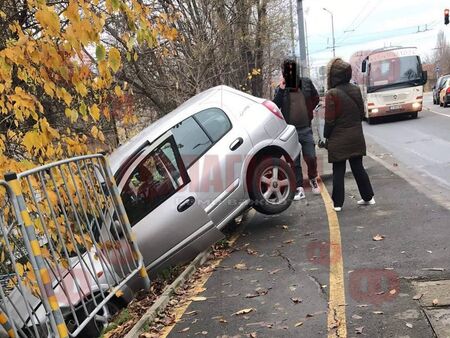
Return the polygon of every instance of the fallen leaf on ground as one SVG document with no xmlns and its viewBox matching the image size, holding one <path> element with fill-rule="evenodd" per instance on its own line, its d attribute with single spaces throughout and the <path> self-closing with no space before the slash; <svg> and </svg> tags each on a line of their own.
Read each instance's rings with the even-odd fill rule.
<svg viewBox="0 0 450 338">
<path fill-rule="evenodd" d="M 275 269 L 277 270 L 270 271 L 269 274 L 273 275 L 274 274 L 278 273 L 280 271 L 284 269 Z"/>
<path fill-rule="evenodd" d="M 191 301 L 198 302 L 207 300 L 207 298 L 202 296 L 195 296 L 197 297 L 193 297 L 192 296 Z"/>
<path fill-rule="evenodd" d="M 414 300 L 420 300 L 423 296 L 423 294 L 418 294 L 414 296 L 413 299 Z"/>
<path fill-rule="evenodd" d="M 382 311 L 373 311 L 373 314 L 381 315 L 385 313 Z"/>
<path fill-rule="evenodd" d="M 357 307 L 362 308 L 368 307 L 370 305 L 366 304 L 359 304 L 361 305 L 357 305 Z"/>
<path fill-rule="evenodd" d="M 372 240 L 377 241 L 381 241 L 385 239 L 385 236 L 383 235 L 378 234 L 372 238 L 374 239 Z"/>
<path fill-rule="evenodd" d="M 432 251 L 431 250 L 427 250 L 428 253 L 432 254 Z"/>
<path fill-rule="evenodd" d="M 252 338 L 256 338 L 257 336 L 256 332 L 253 332 L 249 334 L 249 337 Z"/>
<path fill-rule="evenodd" d="M 358 320 L 362 319 L 362 317 L 356 314 L 355 313 L 352 317 L 353 319 Z"/>
<path fill-rule="evenodd" d="M 413 325 L 410 323 L 406 323 L 406 326 L 409 328 L 413 328 Z"/>
<path fill-rule="evenodd" d="M 287 240 L 282 243 L 286 244 L 290 244 L 294 243 L 294 240 L 290 239 L 291 240 Z"/>
<path fill-rule="evenodd" d="M 208 333 L 208 331 L 202 331 L 202 333 L 201 331 L 202 335 L 207 335 Z"/>
<path fill-rule="evenodd" d="M 252 255 L 257 255 L 258 253 L 258 252 L 252 249 L 248 248 L 246 250 L 247 254 Z"/>
<path fill-rule="evenodd" d="M 247 267 L 245 263 L 238 263 L 240 264 L 236 264 L 234 267 L 234 269 L 241 270 L 247 270 Z"/>
<path fill-rule="evenodd" d="M 290 298 L 294 304 L 299 304 L 303 302 L 303 300 L 299 298 Z"/>
<path fill-rule="evenodd" d="M 261 268 L 256 268 L 257 271 L 263 271 L 265 269 Z"/>
<path fill-rule="evenodd" d="M 315 316 L 313 314 L 309 314 L 309 312 L 306 316 L 306 318 L 311 318 Z"/>
<path fill-rule="evenodd" d="M 392 289 L 392 291 L 391 289 L 389 293 L 392 295 L 395 295 L 397 293 L 396 289 Z"/>
<path fill-rule="evenodd" d="M 303 322 L 299 322 L 295 324 L 295 327 L 299 327 L 303 325 Z"/>
<path fill-rule="evenodd" d="M 358 334 L 362 334 L 363 332 L 364 327 L 356 327 L 355 329 L 355 333 Z"/>
<path fill-rule="evenodd" d="M 218 321 L 221 323 L 228 323 L 227 320 L 226 320 L 222 318 Z"/>
<path fill-rule="evenodd" d="M 242 315 L 247 314 L 253 311 L 255 311 L 255 309 L 253 308 L 246 308 L 248 309 L 243 309 L 238 311 L 235 313 L 233 314 L 236 315 Z"/>
<path fill-rule="evenodd" d="M 187 327 L 177 332 L 182 333 L 186 332 L 191 329 L 190 328 L 190 327 Z"/>
<path fill-rule="evenodd" d="M 437 306 L 439 304 L 439 300 L 438 299 L 434 299 L 432 302 L 432 303 L 433 306 Z"/>
<path fill-rule="evenodd" d="M 187 312 L 186 315 L 193 315 L 197 314 L 197 311 L 189 311 L 191 312 Z"/>
<path fill-rule="evenodd" d="M 287 230 L 288 228 L 288 226 L 287 225 L 283 225 L 282 228 L 282 229 Z"/>
</svg>

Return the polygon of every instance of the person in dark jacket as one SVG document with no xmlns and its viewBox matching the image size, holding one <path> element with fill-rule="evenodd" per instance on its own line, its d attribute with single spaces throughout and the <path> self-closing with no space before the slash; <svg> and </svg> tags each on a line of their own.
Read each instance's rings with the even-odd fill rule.
<svg viewBox="0 0 450 338">
<path fill-rule="evenodd" d="M 358 203 L 360 205 L 371 205 L 375 204 L 374 194 L 369 177 L 363 165 L 363 158 L 366 154 L 366 145 L 362 127 L 362 122 L 364 115 L 364 105 L 361 93 L 359 87 L 350 83 L 352 75 L 352 70 L 351 65 L 339 58 L 330 61 L 327 70 L 328 89 L 325 100 L 325 118 L 324 135 L 327 140 L 328 146 L 328 162 L 333 164 L 333 190 L 332 197 L 336 211 L 341 211 L 344 203 L 345 194 L 344 179 L 346 168 L 346 162 L 349 161 L 353 175 L 355 179 L 362 198 Z"/>
<path fill-rule="evenodd" d="M 298 77 L 298 87 L 294 88 L 286 87 L 286 82 L 283 76 L 275 92 L 274 102 L 280 109 L 287 123 L 295 126 L 297 130 L 299 141 L 302 147 L 303 156 L 308 168 L 308 175 L 313 194 L 320 194 L 320 188 L 317 181 L 318 176 L 315 146 L 311 124 L 313 117 L 313 111 L 319 102 L 319 96 L 315 87 L 311 80 L 305 77 Z M 303 183 L 303 177 L 301 165 L 301 155 L 295 161 L 295 169 L 297 190 L 293 200 L 299 200 L 305 198 Z M 283 70 L 286 69 L 285 64 L 294 62 L 286 59 L 283 63 Z"/>
</svg>

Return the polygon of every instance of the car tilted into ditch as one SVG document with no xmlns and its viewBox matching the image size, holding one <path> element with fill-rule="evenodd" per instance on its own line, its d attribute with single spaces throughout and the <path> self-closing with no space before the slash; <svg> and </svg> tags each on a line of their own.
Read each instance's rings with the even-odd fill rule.
<svg viewBox="0 0 450 338">
<path fill-rule="evenodd" d="M 17 211 L 6 216 L 0 212 L 0 227 L 4 240 L 32 243 L 17 252 L 17 246 L 1 245 L 0 270 L 9 273 L 0 286 L 0 313 L 4 312 L 20 337 L 36 337 L 53 336 L 56 328 L 68 330 L 70 336 L 95 337 L 106 327 L 112 315 L 131 300 L 135 291 L 150 284 L 145 269 L 153 273 L 169 265 L 185 261 L 223 237 L 221 229 L 250 206 L 265 214 L 281 213 L 290 206 L 295 190 L 295 176 L 290 166 L 301 151 L 295 128 L 286 124 L 280 111 L 273 102 L 257 98 L 222 85 L 206 91 L 192 98 L 174 111 L 151 125 L 134 138 L 113 152 L 109 158 L 110 169 L 102 155 L 94 155 L 69 159 L 42 166 L 17 175 L 25 189 L 23 201 L 9 189 L 8 209 Z M 33 230 L 24 236 L 26 226 L 21 218 L 24 213 Z M 0 337 L 7 336 L 7 325 L 0 326 Z M 34 256 L 35 251 L 42 253 L 40 268 Z M 8 183 L 0 180 L 0 187 L 8 187 Z M 61 314 L 52 314 L 57 306 Z M 54 304 L 49 312 L 50 298 Z"/>
<path fill-rule="evenodd" d="M 218 86 L 196 95 L 172 112 L 152 124 L 112 153 L 109 159 L 129 219 L 135 233 L 148 271 L 154 272 L 169 264 L 184 261 L 223 237 L 221 230 L 226 224 L 251 206 L 261 213 L 274 214 L 282 212 L 290 206 L 295 192 L 295 177 L 291 165 L 300 152 L 300 148 L 295 127 L 287 124 L 278 108 L 273 102 L 252 96 L 225 86 Z"/>
</svg>

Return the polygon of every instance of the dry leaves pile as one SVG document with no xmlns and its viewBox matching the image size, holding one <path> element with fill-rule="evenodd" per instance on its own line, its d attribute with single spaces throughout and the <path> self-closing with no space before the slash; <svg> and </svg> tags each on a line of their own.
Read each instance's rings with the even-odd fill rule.
<svg viewBox="0 0 450 338">
<path fill-rule="evenodd" d="M 167 280 L 153 279 L 150 292 L 141 292 L 126 308 L 130 315 L 130 320 L 103 335 L 104 338 L 120 338 L 125 336 L 137 322 L 153 304 L 158 297 L 162 294 L 165 288 L 177 278 L 179 274 L 183 271 L 184 267 L 172 271 L 172 273 Z M 151 338 L 160 337 L 160 332 L 166 327 L 175 324 L 175 316 L 171 310 L 176 307 L 187 301 L 206 301 L 206 297 L 195 295 L 191 286 L 200 278 L 205 274 L 212 272 L 214 269 L 207 262 L 204 266 L 198 269 L 191 279 L 178 289 L 175 292 L 174 296 L 170 301 L 168 306 L 165 310 L 161 312 L 147 332 L 140 335 L 140 337 Z M 228 256 L 231 249 L 227 246 L 221 245 L 216 245 L 210 258 L 212 261 Z M 189 327 L 185 327 L 183 332 L 189 331 Z"/>
</svg>

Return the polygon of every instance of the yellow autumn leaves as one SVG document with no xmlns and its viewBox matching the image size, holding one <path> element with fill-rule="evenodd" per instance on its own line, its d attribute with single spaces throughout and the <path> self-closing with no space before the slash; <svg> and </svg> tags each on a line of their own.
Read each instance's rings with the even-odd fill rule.
<svg viewBox="0 0 450 338">
<path fill-rule="evenodd" d="M 110 109 L 111 97 L 124 97 L 123 88 L 115 82 L 115 74 L 122 68 L 122 55 L 132 61 L 138 60 L 137 46 L 141 44 L 156 45 L 159 36 L 164 36 L 168 40 L 176 39 L 177 33 L 166 16 L 159 14 L 151 13 L 152 9 L 138 0 L 67 0 L 62 5 L 48 6 L 47 2 L 39 0 L 28 0 L 28 20 L 32 25 L 21 25 L 0 6 L 0 17 L 9 20 L 9 38 L 0 51 L 0 121 L 7 119 L 9 124 L 0 125 L 1 132 L 14 133 L 14 151 L 6 147 L 11 147 L 11 138 L 7 137 L 0 138 L 0 174 L 8 170 L 6 153 L 11 159 L 25 157 L 33 161 L 41 163 L 57 159 L 63 156 L 83 154 L 87 149 L 87 141 L 80 132 L 80 120 L 82 125 L 91 124 L 83 131 L 89 137 L 93 137 L 102 142 L 106 139 L 101 130 L 102 115 L 108 120 L 112 113 Z M 116 37 L 111 37 L 107 45 L 101 40 L 105 35 L 105 24 L 111 16 L 123 18 L 128 28 Z M 67 119 L 68 124 L 64 125 L 53 116 L 61 116 Z M 21 153 L 17 145 L 23 146 L 25 153 Z"/>
</svg>

